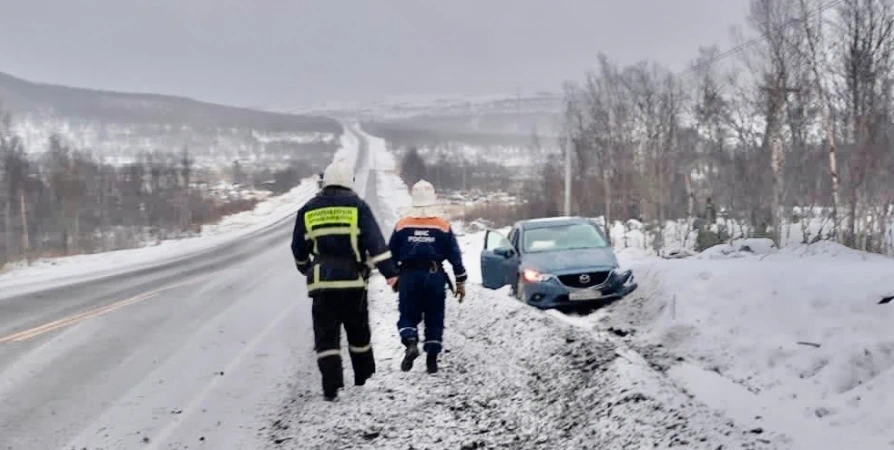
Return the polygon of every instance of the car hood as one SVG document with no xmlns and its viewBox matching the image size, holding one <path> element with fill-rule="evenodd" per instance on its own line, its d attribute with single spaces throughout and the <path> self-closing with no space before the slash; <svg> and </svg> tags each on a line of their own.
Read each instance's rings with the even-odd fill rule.
<svg viewBox="0 0 894 450">
<path fill-rule="evenodd" d="M 542 273 L 561 275 L 567 273 L 575 273 L 587 270 L 613 268 L 617 267 L 617 260 L 612 248 L 596 248 L 592 249 L 584 249 L 529 253 L 522 256 L 522 268 L 536 270 Z"/>
</svg>

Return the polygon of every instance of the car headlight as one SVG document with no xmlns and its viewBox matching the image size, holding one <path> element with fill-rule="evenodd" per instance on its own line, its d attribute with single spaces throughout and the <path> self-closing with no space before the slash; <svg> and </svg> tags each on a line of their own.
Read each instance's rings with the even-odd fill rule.
<svg viewBox="0 0 894 450">
<path fill-rule="evenodd" d="M 551 275 L 542 273 L 536 270 L 532 269 L 527 269 L 523 271 L 523 279 L 528 282 L 543 282 L 548 280 L 553 277 Z"/>
<path fill-rule="evenodd" d="M 628 287 L 634 284 L 634 277 L 631 270 L 627 270 L 627 271 L 622 272 L 618 275 L 621 280 L 623 280 L 622 286 L 624 287 Z"/>
</svg>

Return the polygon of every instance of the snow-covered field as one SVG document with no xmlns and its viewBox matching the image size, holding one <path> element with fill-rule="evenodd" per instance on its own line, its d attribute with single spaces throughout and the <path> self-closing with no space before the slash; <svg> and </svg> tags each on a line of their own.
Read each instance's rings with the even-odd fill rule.
<svg viewBox="0 0 894 450">
<path fill-rule="evenodd" d="M 545 148 L 540 154 L 532 154 L 531 148 L 502 145 L 476 146 L 454 142 L 446 147 L 434 147 L 422 146 L 418 147 L 419 152 L 431 165 L 437 162 L 440 151 L 455 161 L 466 161 L 470 166 L 477 162 L 484 162 L 514 168 L 518 171 L 531 172 L 537 164 L 544 163 L 556 153 L 556 149 L 549 147 Z"/>
<path fill-rule="evenodd" d="M 78 149 L 89 149 L 99 155 L 110 157 L 107 162 L 116 162 L 114 155 L 121 157 L 120 163 L 130 162 L 141 152 L 151 152 L 161 148 L 181 149 L 185 146 L 204 147 L 196 144 L 207 144 L 214 147 L 213 154 L 219 154 L 221 159 L 248 155 L 261 156 L 268 145 L 281 143 L 304 144 L 319 142 L 330 143 L 335 141 L 336 134 L 327 132 L 298 132 L 268 133 L 235 129 L 220 130 L 214 134 L 213 145 L 210 137 L 203 136 L 204 131 L 195 129 L 185 125 L 181 127 L 170 125 L 140 125 L 105 123 L 98 121 L 77 121 L 51 114 L 25 114 L 16 116 L 12 122 L 13 134 L 20 137 L 26 152 L 39 153 L 46 149 L 51 135 L 61 136 L 63 143 Z M 208 155 L 194 153 L 193 158 L 207 161 Z"/>
</svg>

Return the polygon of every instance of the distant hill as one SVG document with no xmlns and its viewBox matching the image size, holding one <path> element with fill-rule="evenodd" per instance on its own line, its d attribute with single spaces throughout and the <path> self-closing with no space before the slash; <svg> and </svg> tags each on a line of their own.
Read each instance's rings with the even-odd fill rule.
<svg viewBox="0 0 894 450">
<path fill-rule="evenodd" d="M 113 163 L 126 163 L 147 152 L 178 152 L 187 147 L 199 165 L 227 167 L 237 160 L 245 167 L 275 168 L 301 162 L 316 168 L 327 162 L 338 147 L 343 128 L 337 120 L 317 114 L 289 114 L 226 106 L 167 95 L 121 93 L 31 82 L 0 72 L 0 108 L 12 114 L 13 131 L 23 139 L 26 151 L 36 153 L 45 150 L 51 135 L 60 135 L 65 143 L 77 149 L 89 151 Z"/>
<path fill-rule="evenodd" d="M 372 103 L 349 105 L 329 104 L 295 111 L 322 114 L 333 117 L 358 118 L 363 122 L 366 130 L 386 139 L 396 147 L 415 146 L 430 146 L 454 144 L 488 147 L 500 146 L 511 147 L 523 147 L 531 145 L 533 134 L 537 135 L 544 145 L 554 145 L 557 138 L 565 105 L 562 93 L 538 92 L 524 95 L 446 96 L 409 97 L 388 99 Z"/>
<path fill-rule="evenodd" d="M 181 97 L 150 94 L 134 94 L 69 87 L 31 82 L 0 72 L 0 100 L 4 108 L 15 114 L 34 114 L 76 119 L 80 121 L 95 121 L 107 123 L 145 125 L 168 125 L 187 126 L 197 129 L 220 128 L 246 128 L 264 132 L 321 132 L 341 134 L 341 126 L 336 120 L 319 116 L 285 114 L 212 104 Z"/>
</svg>

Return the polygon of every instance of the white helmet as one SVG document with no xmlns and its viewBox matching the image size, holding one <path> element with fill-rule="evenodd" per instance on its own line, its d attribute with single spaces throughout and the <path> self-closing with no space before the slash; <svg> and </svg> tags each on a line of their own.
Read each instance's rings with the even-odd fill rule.
<svg viewBox="0 0 894 450">
<path fill-rule="evenodd" d="M 437 205 L 437 199 L 433 185 L 425 180 L 421 180 L 413 186 L 411 191 L 412 203 L 412 207 L 417 208 L 421 208 L 435 206 Z"/>
<path fill-rule="evenodd" d="M 354 181 L 354 174 L 353 167 L 344 159 L 337 159 L 327 167 L 323 173 L 322 182 L 323 187 L 334 186 L 338 186 L 350 189 L 353 189 Z"/>
</svg>

